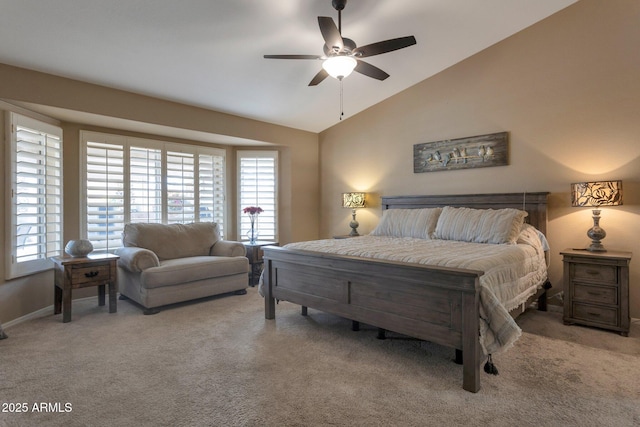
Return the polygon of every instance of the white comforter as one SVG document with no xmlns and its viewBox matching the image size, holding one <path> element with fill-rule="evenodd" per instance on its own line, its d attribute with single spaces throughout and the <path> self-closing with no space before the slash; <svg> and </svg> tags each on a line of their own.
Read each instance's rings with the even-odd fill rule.
<svg viewBox="0 0 640 427">
<path fill-rule="evenodd" d="M 547 270 L 543 244 L 537 231 L 532 227 L 524 227 L 516 245 L 472 243 L 446 240 L 431 240 L 368 235 L 349 239 L 332 239 L 293 243 L 285 246 L 287 248 L 429 265 L 477 270 L 485 272 L 480 278 L 480 343 L 485 354 L 495 354 L 508 348 L 519 338 L 521 331 L 508 312 L 525 302 L 546 280 Z"/>
</svg>

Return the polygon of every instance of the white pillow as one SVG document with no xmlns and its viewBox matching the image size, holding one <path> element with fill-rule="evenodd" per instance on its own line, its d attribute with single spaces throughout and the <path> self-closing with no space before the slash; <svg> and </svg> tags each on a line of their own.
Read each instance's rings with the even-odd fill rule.
<svg viewBox="0 0 640 427">
<path fill-rule="evenodd" d="M 422 209 L 389 209 L 384 211 L 380 223 L 370 234 L 377 236 L 404 237 L 409 237 L 425 239 L 431 239 L 442 208 L 424 208 Z"/>
<path fill-rule="evenodd" d="M 447 206 L 443 208 L 435 229 L 434 238 L 446 240 L 453 240 L 480 243 L 487 243 L 500 244 L 504 243 L 515 244 L 528 212 L 515 209 L 501 209 L 497 210 L 487 209 L 456 208 Z"/>
<path fill-rule="evenodd" d="M 517 239 L 516 244 L 527 244 L 531 246 L 537 247 L 538 242 L 541 246 L 542 250 L 546 252 L 550 250 L 550 247 L 545 235 L 539 230 L 529 224 L 524 223 L 522 229 Z"/>
</svg>

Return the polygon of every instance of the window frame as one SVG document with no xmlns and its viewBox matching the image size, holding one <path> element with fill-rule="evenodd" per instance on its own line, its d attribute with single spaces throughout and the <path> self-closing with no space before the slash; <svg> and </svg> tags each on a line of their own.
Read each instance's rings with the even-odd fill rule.
<svg viewBox="0 0 640 427">
<path fill-rule="evenodd" d="M 274 231 L 273 236 L 264 237 L 259 235 L 258 240 L 279 242 L 279 229 L 278 225 L 279 211 L 279 152 L 276 150 L 236 150 L 237 187 L 236 191 L 237 197 L 237 210 L 238 214 L 237 219 L 238 241 L 245 242 L 250 241 L 245 231 L 249 231 L 243 229 L 243 224 L 249 221 L 248 216 L 242 212 L 246 204 L 243 200 L 242 189 L 242 160 L 249 158 L 267 158 L 273 160 L 273 204 L 274 208 L 273 217 L 273 227 Z M 264 207 L 258 201 L 252 201 L 248 205 Z M 257 216 L 258 226 L 258 233 L 260 230 L 259 226 L 260 220 L 260 215 Z"/>
<path fill-rule="evenodd" d="M 94 142 L 122 147 L 123 155 L 123 225 L 132 221 L 131 202 L 132 198 L 131 175 L 131 148 L 155 150 L 160 150 L 160 195 L 158 199 L 160 204 L 160 223 L 167 224 L 177 221 L 169 221 L 168 206 L 167 169 L 167 153 L 184 153 L 192 155 L 196 162 L 194 167 L 193 176 L 194 195 L 193 218 L 188 218 L 187 222 L 217 221 L 222 231 L 227 221 L 228 208 L 212 212 L 210 217 L 202 216 L 199 209 L 201 202 L 199 195 L 200 182 L 199 181 L 199 163 L 202 156 L 221 157 L 220 163 L 222 182 L 221 189 L 218 193 L 226 206 L 227 195 L 226 176 L 226 160 L 227 154 L 225 150 L 217 147 L 205 147 L 187 143 L 181 144 L 146 138 L 134 137 L 84 130 L 80 130 L 80 174 L 81 178 L 80 199 L 80 213 L 81 217 L 80 226 L 80 234 L 88 239 L 87 201 L 87 146 L 89 142 Z M 109 245 L 101 252 L 112 252 L 117 248 Z"/>
<path fill-rule="evenodd" d="M 11 111 L 6 111 L 4 117 L 6 149 L 5 164 L 7 172 L 6 189 L 7 187 L 5 228 L 6 232 L 5 247 L 7 256 L 5 260 L 5 278 L 9 280 L 37 273 L 51 269 L 53 265 L 49 257 L 61 255 L 63 248 L 64 202 L 63 193 L 63 151 L 64 137 L 62 128 L 57 121 L 38 119 Z M 18 262 L 18 250 L 21 245 L 17 243 L 19 222 L 17 209 L 18 179 L 18 148 L 17 127 L 23 127 L 46 137 L 52 137 L 58 141 L 53 149 L 58 155 L 54 157 L 44 153 L 44 173 L 38 173 L 37 177 L 57 177 L 57 184 L 53 185 L 48 182 L 44 182 L 45 193 L 38 193 L 40 197 L 44 197 L 45 212 L 38 214 L 47 216 L 42 226 L 47 228 L 46 232 L 40 234 L 38 245 L 45 248 L 35 254 L 37 258 Z M 51 221 L 50 215 L 57 217 L 57 221 Z M 50 164 L 49 159 L 58 164 L 57 166 Z M 45 140 L 45 146 L 49 145 Z"/>
</svg>

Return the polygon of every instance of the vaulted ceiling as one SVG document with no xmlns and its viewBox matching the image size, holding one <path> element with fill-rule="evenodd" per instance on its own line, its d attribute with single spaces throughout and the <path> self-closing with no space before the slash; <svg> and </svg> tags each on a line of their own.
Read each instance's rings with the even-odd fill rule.
<svg viewBox="0 0 640 427">
<path fill-rule="evenodd" d="M 321 67 L 320 60 L 284 60 L 264 59 L 263 54 L 322 54 L 323 39 L 318 26 L 317 16 L 330 16 L 337 22 L 338 15 L 330 0 L 184 0 L 140 0 L 118 1 L 90 0 L 0 0 L 0 62 L 57 75 L 313 132 L 320 132 L 340 121 L 340 83 L 330 77 L 314 88 L 307 85 Z M 352 39 L 360 46 L 396 37 L 415 35 L 418 44 L 404 49 L 368 58 L 367 62 L 391 74 L 387 80 L 380 81 L 355 73 L 343 80 L 344 112 L 347 118 L 431 76 L 552 14 L 577 0 L 349 0 L 342 14 L 342 35 Z"/>
</svg>

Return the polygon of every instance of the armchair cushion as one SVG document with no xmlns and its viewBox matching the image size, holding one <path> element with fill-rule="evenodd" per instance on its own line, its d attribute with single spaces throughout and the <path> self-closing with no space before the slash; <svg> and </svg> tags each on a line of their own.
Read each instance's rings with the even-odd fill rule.
<svg viewBox="0 0 640 427">
<path fill-rule="evenodd" d="M 215 257 L 207 256 L 201 257 L 200 256 L 161 261 L 160 266 L 151 268 L 144 271 L 141 276 L 142 286 L 147 289 L 173 285 L 177 283 L 185 283 L 209 279 L 213 277 L 223 277 L 248 272 L 248 266 L 247 259 L 243 257 Z"/>
</svg>

